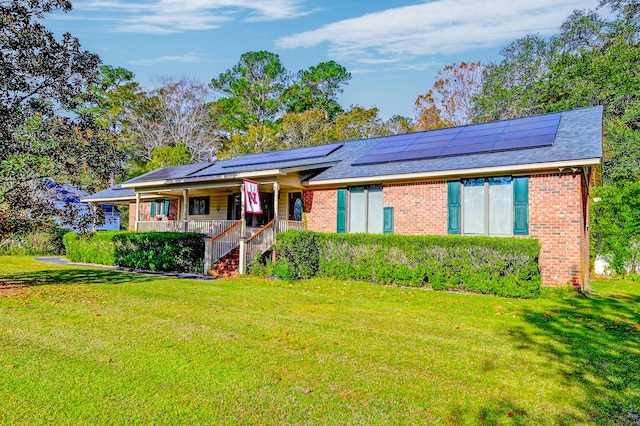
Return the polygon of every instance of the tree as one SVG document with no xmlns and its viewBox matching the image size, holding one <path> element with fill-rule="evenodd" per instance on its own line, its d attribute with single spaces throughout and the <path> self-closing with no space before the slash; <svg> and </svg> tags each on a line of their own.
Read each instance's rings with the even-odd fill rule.
<svg viewBox="0 0 640 426">
<path fill-rule="evenodd" d="M 251 124 L 245 131 L 234 133 L 225 141 L 218 157 L 226 159 L 247 154 L 264 152 L 277 150 L 279 147 L 278 128 L 277 124 L 267 122 L 264 124 Z"/>
<path fill-rule="evenodd" d="M 153 150 L 151 161 L 146 166 L 147 171 L 152 171 L 159 168 L 173 166 L 178 166 L 190 164 L 192 156 L 185 143 L 179 143 L 174 146 L 164 146 L 158 147 Z"/>
<path fill-rule="evenodd" d="M 321 63 L 306 70 L 298 71 L 297 80 L 289 89 L 287 93 L 288 101 L 288 112 L 295 112 L 299 113 L 315 109 L 319 109 L 323 111 L 327 120 L 333 120 L 343 110 L 337 100 L 337 95 L 343 92 L 342 85 L 346 84 L 351 79 L 351 75 L 345 67 L 333 61 Z"/>
<path fill-rule="evenodd" d="M 46 14 L 56 10 L 71 11 L 71 3 L 66 0 L 38 0 L 22 1 L 0 0 L 0 52 L 0 68 L 2 72 L 0 83 L 0 205 L 4 217 L 45 218 L 57 213 L 46 195 L 48 187 L 45 178 L 62 183 L 70 183 L 88 191 L 102 187 L 110 174 L 119 169 L 121 159 L 110 136 L 94 123 L 93 117 L 80 110 L 94 97 L 89 88 L 97 83 L 99 56 L 82 50 L 78 40 L 66 32 L 59 40 L 39 22 Z"/>
<path fill-rule="evenodd" d="M 330 136 L 332 141 L 341 141 L 363 139 L 389 135 L 391 134 L 385 123 L 378 115 L 379 109 L 375 107 L 369 109 L 356 105 L 351 107 L 349 111 L 337 117 L 330 131 Z"/>
<path fill-rule="evenodd" d="M 277 54 L 266 51 L 248 52 L 241 55 L 239 62 L 232 68 L 211 81 L 212 88 L 224 96 L 215 102 L 217 110 L 223 113 L 221 123 L 227 131 L 246 130 L 250 125 L 263 124 L 268 121 L 274 122 L 284 110 L 284 94 L 288 86 L 290 77 Z"/>
<path fill-rule="evenodd" d="M 490 65 L 485 73 L 483 90 L 477 98 L 476 111 L 479 120 L 486 118 L 497 119 L 597 105 L 604 106 L 605 148 L 603 179 L 605 183 L 621 180 L 632 180 L 640 177 L 640 149 L 638 145 L 640 126 L 640 76 L 637 71 L 640 60 L 640 29 L 636 28 L 637 23 L 630 24 L 626 16 L 619 12 L 628 9 L 618 1 L 610 2 L 618 7 L 618 15 L 608 20 L 592 11 L 577 11 L 568 17 L 558 34 L 546 40 L 531 36 L 512 44 L 504 53 L 508 54 L 499 65 Z"/>
<path fill-rule="evenodd" d="M 403 134 L 411 132 L 415 125 L 411 118 L 399 115 L 394 115 L 386 122 L 386 126 L 391 134 Z"/>
<path fill-rule="evenodd" d="M 96 98 L 96 104 L 87 111 L 95 117 L 97 123 L 102 126 L 109 129 L 116 134 L 121 132 L 124 122 L 135 106 L 143 98 L 143 93 L 138 83 L 134 81 L 134 74 L 130 71 L 124 68 L 105 65 L 101 65 L 99 69 L 98 82 L 93 88 L 93 92 Z"/>
<path fill-rule="evenodd" d="M 416 126 L 418 130 L 429 130 L 444 127 L 465 125 L 470 123 L 473 115 L 472 106 L 472 98 L 480 91 L 483 66 L 480 62 L 462 63 L 448 65 L 438 72 L 433 88 L 425 94 L 418 97 L 415 104 Z"/>
<path fill-rule="evenodd" d="M 127 124 L 124 130 L 128 143 L 128 150 L 133 160 L 143 164 L 152 160 L 154 151 L 158 148 L 166 146 L 176 147 L 183 142 L 191 154 L 191 162 L 214 161 L 221 144 L 217 122 L 210 112 L 209 102 L 210 92 L 207 86 L 194 80 L 165 78 L 160 81 L 160 85 L 141 99 L 127 117 Z"/>
<path fill-rule="evenodd" d="M 487 65 L 483 73 L 481 89 L 474 99 L 474 121 L 482 121 L 508 119 L 542 112 L 542 107 L 531 102 L 531 90 L 534 84 L 541 79 L 548 73 L 548 63 L 553 60 L 554 52 L 552 44 L 547 40 L 536 35 L 529 35 L 510 44 L 501 50 L 502 61 Z"/>
<path fill-rule="evenodd" d="M 326 117 L 325 111 L 318 109 L 311 109 L 298 113 L 288 113 L 283 116 L 280 123 L 280 129 L 281 147 L 286 148 L 294 148 L 319 145 L 331 142 L 330 133 L 331 123 Z"/>
</svg>

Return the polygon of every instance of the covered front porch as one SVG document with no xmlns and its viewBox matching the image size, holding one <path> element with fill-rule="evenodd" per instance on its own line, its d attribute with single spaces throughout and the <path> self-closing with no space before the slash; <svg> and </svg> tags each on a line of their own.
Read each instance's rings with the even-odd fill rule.
<svg viewBox="0 0 640 426">
<path fill-rule="evenodd" d="M 233 252 L 241 258 L 238 267 L 239 273 L 244 273 L 247 266 L 256 255 L 270 249 L 277 233 L 291 229 L 304 230 L 302 189 L 297 180 L 298 185 L 284 184 L 275 180 L 267 180 L 257 181 L 259 189 L 261 213 L 253 214 L 246 212 L 246 200 L 244 183 L 241 179 L 227 182 L 218 182 L 214 184 L 166 187 L 158 188 L 136 188 L 135 201 L 130 203 L 130 229 L 139 232 L 195 232 L 204 234 L 206 250 L 204 264 L 205 272 L 209 271 L 214 264 Z"/>
</svg>

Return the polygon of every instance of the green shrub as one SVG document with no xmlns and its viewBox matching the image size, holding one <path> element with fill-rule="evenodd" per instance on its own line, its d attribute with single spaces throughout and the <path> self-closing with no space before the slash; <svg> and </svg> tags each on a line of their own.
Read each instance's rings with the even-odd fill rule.
<svg viewBox="0 0 640 426">
<path fill-rule="evenodd" d="M 116 263 L 120 266 L 148 270 L 184 272 L 202 272 L 204 256 L 204 239 L 202 234 L 196 233 L 131 232 L 121 232 L 114 238 Z"/>
<path fill-rule="evenodd" d="M 284 270 L 298 278 L 318 275 L 343 279 L 365 280 L 377 283 L 411 286 L 428 286 L 437 290 L 460 290 L 516 297 L 538 297 L 540 290 L 540 276 L 537 262 L 540 246 L 536 239 L 480 237 L 384 235 L 366 234 L 324 234 L 302 231 L 290 231 L 278 234 L 275 248 L 278 260 L 287 259 L 287 266 L 294 271 Z"/>
<path fill-rule="evenodd" d="M 63 240 L 67 258 L 73 262 L 88 263 L 107 265 L 116 265 L 114 254 L 115 252 L 115 246 L 113 240 L 115 236 L 121 233 L 120 231 L 101 231 L 92 233 L 83 233 L 69 232 L 64 235 Z"/>
<path fill-rule="evenodd" d="M 204 253 L 204 240 L 202 234 L 192 233 L 170 233 L 148 232 L 143 233 L 120 231 L 106 231 L 86 234 L 69 233 L 65 235 L 64 240 L 68 258 L 72 261 L 113 265 L 130 268 L 159 271 L 190 272 L 201 272 L 203 267 Z"/>
</svg>

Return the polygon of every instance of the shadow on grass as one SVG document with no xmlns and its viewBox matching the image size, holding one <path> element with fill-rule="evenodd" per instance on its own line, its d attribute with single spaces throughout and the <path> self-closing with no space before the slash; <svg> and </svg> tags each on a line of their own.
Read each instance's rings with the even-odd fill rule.
<svg viewBox="0 0 640 426">
<path fill-rule="evenodd" d="M 116 284 L 136 282 L 149 282 L 158 278 L 143 275 L 117 271 L 89 269 L 65 269 L 63 270 L 45 270 L 34 272 L 23 273 L 5 274 L 0 273 L 0 287 L 4 286 L 35 286 L 49 284 L 65 284 L 69 285 L 80 284 Z"/>
<path fill-rule="evenodd" d="M 604 297 L 598 296 L 577 295 L 570 297 L 546 311 L 531 309 L 524 312 L 524 319 L 532 327 L 512 329 L 509 334 L 519 343 L 521 350 L 535 351 L 550 361 L 549 365 L 565 384 L 582 389 L 585 395 L 585 401 L 574 407 L 586 415 L 590 422 L 598 424 L 615 424 L 640 425 L 640 325 L 640 295 L 626 295 Z M 564 423 L 564 419 L 557 419 L 557 423 Z"/>
</svg>

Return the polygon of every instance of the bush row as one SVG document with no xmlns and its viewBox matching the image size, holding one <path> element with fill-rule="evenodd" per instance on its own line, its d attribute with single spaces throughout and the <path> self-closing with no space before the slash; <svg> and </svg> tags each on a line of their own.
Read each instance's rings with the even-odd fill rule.
<svg viewBox="0 0 640 426">
<path fill-rule="evenodd" d="M 64 240 L 67 256 L 71 261 L 112 265 L 130 268 L 159 271 L 188 272 L 201 272 L 203 267 L 204 251 L 204 240 L 202 235 L 197 233 L 171 233 L 149 232 L 106 231 L 86 234 L 68 233 L 64 236 Z"/>
<path fill-rule="evenodd" d="M 326 234 L 304 231 L 288 231 L 277 235 L 274 271 L 284 278 L 300 278 L 316 276 L 372 281 L 376 283 L 410 286 L 426 286 L 439 290 L 460 290 L 495 294 L 503 296 L 531 298 L 539 296 L 541 279 L 538 266 L 539 242 L 533 239 L 483 237 L 383 235 L 371 234 Z"/>
</svg>

